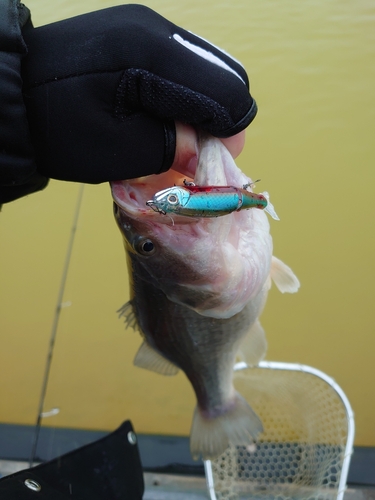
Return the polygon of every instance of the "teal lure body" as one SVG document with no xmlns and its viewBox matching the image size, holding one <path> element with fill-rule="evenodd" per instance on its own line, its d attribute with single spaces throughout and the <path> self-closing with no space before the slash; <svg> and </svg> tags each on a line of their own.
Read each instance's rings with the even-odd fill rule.
<svg viewBox="0 0 375 500">
<path fill-rule="evenodd" d="M 255 208 L 265 210 L 270 213 L 273 218 L 278 219 L 274 209 L 265 195 L 253 193 L 247 190 L 248 185 L 241 188 L 230 186 L 197 186 L 186 183 L 184 186 L 176 186 L 165 189 L 158 192 L 154 195 L 152 200 L 147 201 L 146 204 L 155 211 L 164 214 L 176 214 L 189 217 L 216 217 L 229 214 L 235 211 L 239 211 L 245 209 Z"/>
</svg>

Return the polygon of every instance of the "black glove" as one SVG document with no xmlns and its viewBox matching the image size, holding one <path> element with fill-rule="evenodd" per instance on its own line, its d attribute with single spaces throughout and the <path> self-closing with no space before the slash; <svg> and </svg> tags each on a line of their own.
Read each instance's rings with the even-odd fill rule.
<svg viewBox="0 0 375 500">
<path fill-rule="evenodd" d="M 247 127 L 256 114 L 256 105 L 249 93 L 247 74 L 243 67 L 229 56 L 202 39 L 176 26 L 148 8 L 138 5 L 125 5 L 95 12 L 38 28 L 25 27 L 23 34 L 29 52 L 23 63 L 24 97 L 38 171 L 42 176 L 65 180 L 95 183 L 159 173 L 170 168 L 174 158 L 176 140 L 174 120 L 185 122 L 219 137 L 234 135 Z"/>
</svg>

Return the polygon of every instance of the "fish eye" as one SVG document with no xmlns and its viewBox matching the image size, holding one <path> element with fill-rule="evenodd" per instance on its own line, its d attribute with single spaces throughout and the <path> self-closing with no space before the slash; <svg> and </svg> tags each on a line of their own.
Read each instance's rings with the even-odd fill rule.
<svg viewBox="0 0 375 500">
<path fill-rule="evenodd" d="M 150 239 L 146 238 L 142 238 L 138 240 L 134 246 L 134 247 L 137 252 L 138 253 L 142 255 L 152 255 L 155 251 L 155 246 L 153 242 Z"/>
<path fill-rule="evenodd" d="M 178 197 L 174 194 L 170 194 L 167 198 L 167 200 L 170 204 L 174 205 L 178 203 Z"/>
</svg>

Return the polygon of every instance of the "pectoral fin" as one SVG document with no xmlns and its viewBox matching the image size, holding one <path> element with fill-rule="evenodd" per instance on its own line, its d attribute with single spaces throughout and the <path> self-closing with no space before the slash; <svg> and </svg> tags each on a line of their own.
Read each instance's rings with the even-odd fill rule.
<svg viewBox="0 0 375 500">
<path fill-rule="evenodd" d="M 169 376 L 176 375 L 179 371 L 177 367 L 154 350 L 147 342 L 143 342 L 136 355 L 134 361 L 134 365 L 139 367 L 153 371 L 160 374 Z"/>
<path fill-rule="evenodd" d="M 290 268 L 280 260 L 273 256 L 271 266 L 271 272 L 270 272 L 272 280 L 274 281 L 278 289 L 283 293 L 295 293 L 300 288 L 300 284 L 298 279 Z"/>
<path fill-rule="evenodd" d="M 260 323 L 258 319 L 253 325 L 248 333 L 245 338 L 239 349 L 238 356 L 240 360 L 246 362 L 250 366 L 257 366 L 261 360 L 263 360 L 265 356 L 267 348 L 267 343 L 264 330 Z"/>
</svg>

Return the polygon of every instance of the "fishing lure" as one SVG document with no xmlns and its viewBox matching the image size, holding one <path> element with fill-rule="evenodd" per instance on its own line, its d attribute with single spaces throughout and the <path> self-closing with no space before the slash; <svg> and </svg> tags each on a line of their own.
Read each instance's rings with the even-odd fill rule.
<svg viewBox="0 0 375 500">
<path fill-rule="evenodd" d="M 255 208 L 262 209 L 269 213 L 274 219 L 279 220 L 279 219 L 272 205 L 269 201 L 268 193 L 257 194 L 247 190 L 250 185 L 244 185 L 242 189 L 231 186 L 196 186 L 192 183 L 185 182 L 183 186 L 175 186 L 160 191 L 155 194 L 152 200 L 147 201 L 145 204 L 155 211 L 164 215 L 172 213 L 189 217 L 216 217 L 229 214 L 235 211 L 239 211 L 245 209 Z"/>
</svg>

